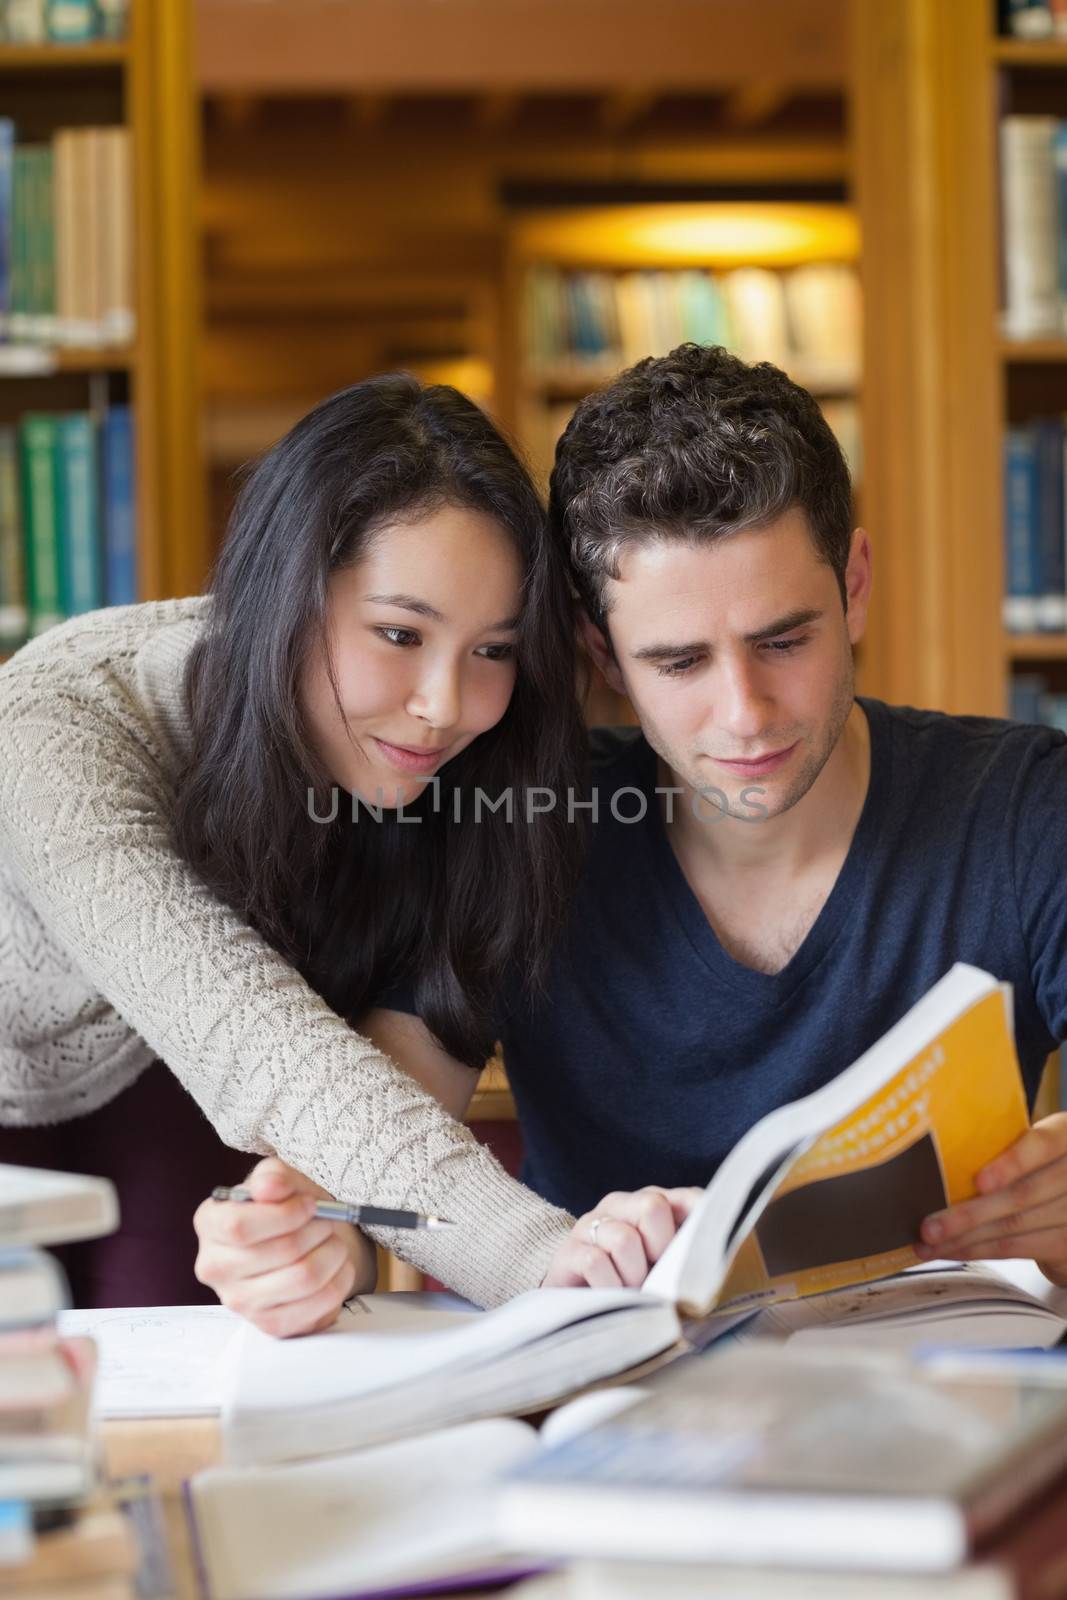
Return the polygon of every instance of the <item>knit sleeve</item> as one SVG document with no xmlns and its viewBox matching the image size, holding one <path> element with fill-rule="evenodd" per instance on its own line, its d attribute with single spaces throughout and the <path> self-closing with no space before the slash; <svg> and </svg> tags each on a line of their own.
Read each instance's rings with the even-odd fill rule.
<svg viewBox="0 0 1067 1600">
<path fill-rule="evenodd" d="M 79 969 L 184 1084 L 225 1141 L 238 1149 L 279 1155 L 342 1199 L 435 1212 L 460 1224 L 443 1232 L 375 1232 L 376 1240 L 478 1303 L 490 1305 L 538 1284 L 572 1219 L 511 1178 L 474 1137 L 367 1040 L 354 1033 L 288 964 L 204 886 L 172 846 L 169 823 L 172 794 L 151 744 L 120 684 L 99 695 L 72 676 L 8 672 L 0 680 L 0 845 L 28 900 Z"/>
</svg>

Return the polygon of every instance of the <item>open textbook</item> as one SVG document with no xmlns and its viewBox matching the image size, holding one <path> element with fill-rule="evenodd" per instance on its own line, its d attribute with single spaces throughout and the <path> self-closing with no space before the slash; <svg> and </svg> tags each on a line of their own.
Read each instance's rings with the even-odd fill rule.
<svg viewBox="0 0 1067 1600">
<path fill-rule="evenodd" d="M 974 1194 L 975 1174 L 1023 1134 L 1030 1122 L 1013 1040 L 1011 990 L 979 969 L 959 963 L 857 1061 L 815 1093 L 769 1113 L 734 1147 L 646 1282 L 645 1289 L 677 1303 L 688 1315 L 807 1296 L 890 1275 L 917 1263 L 914 1247 L 923 1217 Z"/>
<path fill-rule="evenodd" d="M 765 1117 L 726 1159 L 703 1198 L 640 1290 L 538 1289 L 486 1314 L 448 1297 L 376 1295 L 362 1297 L 328 1333 L 279 1342 L 248 1326 L 239 1333 L 222 1413 L 226 1456 L 231 1463 L 281 1461 L 348 1450 L 501 1412 L 539 1409 L 587 1387 L 723 1334 L 758 1309 L 765 1320 L 780 1302 L 804 1297 L 807 1310 L 789 1324 L 761 1327 L 769 1338 L 789 1337 L 806 1321 L 820 1327 L 865 1322 L 892 1343 L 937 1342 L 1046 1346 L 1057 1342 L 1067 1325 L 1038 1299 L 976 1269 L 915 1273 L 887 1298 L 872 1283 L 917 1263 L 912 1244 L 924 1215 L 974 1192 L 974 1174 L 1025 1131 L 1027 1111 L 1012 1039 L 1009 992 L 985 973 L 958 964 L 877 1045 L 826 1087 Z M 704 1317 L 702 1329 L 683 1335 L 679 1311 Z M 866 1285 L 849 1298 L 833 1293 L 845 1285 Z"/>
</svg>

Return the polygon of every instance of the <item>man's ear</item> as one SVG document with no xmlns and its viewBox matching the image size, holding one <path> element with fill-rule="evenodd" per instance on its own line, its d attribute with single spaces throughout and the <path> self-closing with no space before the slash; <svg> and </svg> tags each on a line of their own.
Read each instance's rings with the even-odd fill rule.
<svg viewBox="0 0 1067 1600">
<path fill-rule="evenodd" d="M 612 647 L 604 632 L 592 619 L 583 607 L 578 608 L 578 623 L 579 635 L 594 663 L 614 691 L 623 696 L 627 693 Z"/>
<path fill-rule="evenodd" d="M 872 578 L 872 558 L 869 538 L 864 529 L 858 527 L 853 533 L 845 578 L 847 601 L 847 624 L 850 642 L 855 646 L 862 638 L 865 630 L 870 599 Z"/>
</svg>

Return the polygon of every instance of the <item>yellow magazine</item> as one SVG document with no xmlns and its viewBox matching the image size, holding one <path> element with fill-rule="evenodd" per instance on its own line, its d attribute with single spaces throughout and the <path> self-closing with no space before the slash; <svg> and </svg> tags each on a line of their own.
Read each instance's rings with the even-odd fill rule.
<svg viewBox="0 0 1067 1600">
<path fill-rule="evenodd" d="M 1029 1118 L 1013 1037 L 1010 988 L 978 969 L 958 963 L 909 1013 L 853 1065 L 813 1095 L 772 1112 L 751 1130 L 723 1163 L 703 1198 L 647 1281 L 646 1290 L 673 1299 L 690 1315 L 759 1305 L 823 1292 L 891 1275 L 917 1263 L 914 1247 L 923 1217 L 974 1194 L 975 1175 L 1026 1131 Z"/>
</svg>

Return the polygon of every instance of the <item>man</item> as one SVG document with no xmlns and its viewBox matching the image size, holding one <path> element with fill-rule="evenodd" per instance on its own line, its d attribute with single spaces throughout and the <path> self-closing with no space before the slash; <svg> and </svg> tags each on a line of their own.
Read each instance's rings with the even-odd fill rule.
<svg viewBox="0 0 1067 1600">
<path fill-rule="evenodd" d="M 549 514 L 569 552 L 587 648 L 612 685 L 630 696 L 641 729 L 595 738 L 590 860 L 544 995 L 531 998 L 518 982 L 501 1000 L 500 1033 L 525 1139 L 527 1182 L 546 1198 L 580 1214 L 607 1192 L 657 1183 L 705 1184 L 730 1148 L 765 1112 L 825 1084 L 874 1042 L 959 959 L 969 961 L 1014 984 L 1016 1041 L 1031 1101 L 1047 1054 L 1067 1033 L 1067 903 L 1059 867 L 1067 847 L 1067 740 L 1055 731 L 898 708 L 854 697 L 853 651 L 863 634 L 872 578 L 869 538 L 851 527 L 851 485 L 841 452 L 812 398 L 771 365 L 749 366 L 721 350 L 689 346 L 641 364 L 580 405 L 558 449 Z M 979 1177 L 980 1196 L 923 1224 L 924 1254 L 951 1258 L 1033 1256 L 1054 1280 L 1067 1283 L 1067 1114 L 1041 1122 Z M 446 1056 L 396 996 L 366 1030 L 458 1116 L 469 1101 L 472 1074 Z M 602 1281 L 640 1281 L 644 1262 L 627 1221 L 589 1216 L 586 1238 L 606 1253 Z"/>
</svg>

